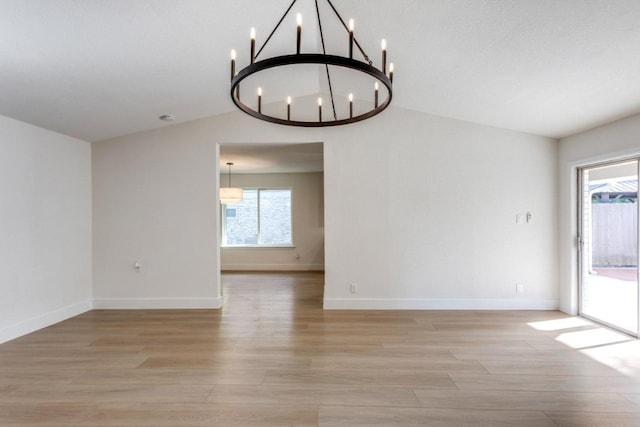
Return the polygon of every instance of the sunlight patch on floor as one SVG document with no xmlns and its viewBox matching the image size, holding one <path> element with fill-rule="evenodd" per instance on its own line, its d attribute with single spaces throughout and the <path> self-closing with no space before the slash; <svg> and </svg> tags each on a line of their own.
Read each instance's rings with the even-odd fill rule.
<svg viewBox="0 0 640 427">
<path fill-rule="evenodd" d="M 628 337 L 628 341 L 625 342 L 580 350 L 580 352 L 588 356 L 596 361 L 612 368 L 625 375 L 632 377 L 638 377 L 640 374 L 640 341 Z"/>
<path fill-rule="evenodd" d="M 629 336 L 601 327 L 597 327 L 594 329 L 584 330 L 562 333 L 556 337 L 556 340 L 563 343 L 571 348 L 578 349 L 585 349 L 624 342 L 631 340 Z"/>
<path fill-rule="evenodd" d="M 597 362 L 609 367 L 627 376 L 636 377 L 640 374 L 640 341 L 630 336 L 599 325 L 580 317 L 567 318 L 528 323 L 528 325 L 536 330 L 558 332 L 554 339 L 570 348 L 575 349 Z"/>
<path fill-rule="evenodd" d="M 561 330 L 593 325 L 593 323 L 588 321 L 585 319 L 577 317 L 570 317 L 568 318 L 556 319 L 552 320 L 533 322 L 528 323 L 527 325 L 537 330 L 544 331 L 552 331 Z"/>
</svg>

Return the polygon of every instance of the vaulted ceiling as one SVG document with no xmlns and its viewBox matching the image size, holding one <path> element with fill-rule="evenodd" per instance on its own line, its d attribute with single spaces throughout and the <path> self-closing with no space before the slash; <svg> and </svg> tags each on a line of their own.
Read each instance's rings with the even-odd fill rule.
<svg viewBox="0 0 640 427">
<path fill-rule="evenodd" d="M 393 106 L 509 129 L 560 138 L 640 111 L 640 1 L 630 0 L 332 0 L 344 18 L 355 18 L 357 37 L 375 62 L 381 37 L 388 40 L 390 57 L 396 65 Z M 238 49 L 240 62 L 247 59 L 249 27 L 256 27 L 260 44 L 290 4 L 290 0 L 170 0 L 3 0 L 0 5 L 0 114 L 89 141 L 94 141 L 168 125 L 156 118 L 163 114 L 174 114 L 178 123 L 234 110 L 229 94 L 229 50 Z M 275 50 L 286 51 L 294 36 L 293 21 L 282 24 L 291 29 L 291 41 L 284 35 L 274 39 Z M 314 8 L 312 0 L 299 0 L 294 9 L 302 11 L 310 22 Z M 318 43 L 317 31 L 306 25 L 303 43 L 311 48 Z M 329 37 L 343 37 L 327 23 Z"/>
</svg>

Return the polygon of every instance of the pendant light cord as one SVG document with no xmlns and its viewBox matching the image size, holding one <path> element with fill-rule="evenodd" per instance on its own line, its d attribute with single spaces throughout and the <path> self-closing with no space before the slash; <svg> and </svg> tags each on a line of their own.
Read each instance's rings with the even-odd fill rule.
<svg viewBox="0 0 640 427">
<path fill-rule="evenodd" d="M 228 188 L 231 188 L 231 180 L 230 182 L 231 176 L 231 166 L 234 164 L 230 162 L 227 162 L 228 168 Z"/>
</svg>

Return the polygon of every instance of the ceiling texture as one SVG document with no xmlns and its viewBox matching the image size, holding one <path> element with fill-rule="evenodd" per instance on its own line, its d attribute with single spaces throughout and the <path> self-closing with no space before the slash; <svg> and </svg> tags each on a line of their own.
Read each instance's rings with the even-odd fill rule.
<svg viewBox="0 0 640 427">
<path fill-rule="evenodd" d="M 371 57 L 379 62 L 380 38 L 387 38 L 389 59 L 395 63 L 393 106 L 518 131 L 559 138 L 640 112 L 640 0 L 333 0 L 344 19 L 355 18 L 356 36 Z M 88 141 L 96 141 L 170 125 L 157 119 L 162 114 L 174 114 L 178 123 L 232 111 L 234 107 L 229 97 L 229 51 L 237 48 L 239 68 L 248 60 L 250 26 L 257 28 L 259 46 L 289 5 L 291 0 L 0 0 L 0 114 Z M 294 39 L 294 14 L 300 10 L 306 18 L 303 32 L 305 51 L 318 44 L 317 31 L 312 27 L 313 0 L 299 0 L 291 17 L 283 22 L 283 31 L 292 33 L 273 39 L 273 52 L 287 52 Z M 341 49 L 346 47 L 346 35 L 327 24 L 326 34 L 342 40 Z M 293 97 L 310 95 L 302 90 Z"/>
</svg>

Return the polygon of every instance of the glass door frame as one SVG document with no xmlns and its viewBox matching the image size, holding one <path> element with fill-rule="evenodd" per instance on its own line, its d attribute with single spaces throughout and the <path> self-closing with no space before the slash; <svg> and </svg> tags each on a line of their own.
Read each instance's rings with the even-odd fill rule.
<svg viewBox="0 0 640 427">
<path fill-rule="evenodd" d="M 637 192 L 638 197 L 636 202 L 637 216 L 637 228 L 638 232 L 637 241 L 638 261 L 637 259 L 636 278 L 637 295 L 636 306 L 636 328 L 637 332 L 630 331 L 584 313 L 583 300 L 584 273 L 585 269 L 584 262 L 584 220 L 583 209 L 585 209 L 584 184 L 584 170 L 617 165 L 635 161 L 636 163 L 636 175 L 640 184 L 640 157 L 634 155 L 633 157 L 602 162 L 581 166 L 577 168 L 577 201 L 578 205 L 577 214 L 577 229 L 578 269 L 578 315 L 593 321 L 640 339 L 640 185 L 639 186 Z"/>
</svg>

